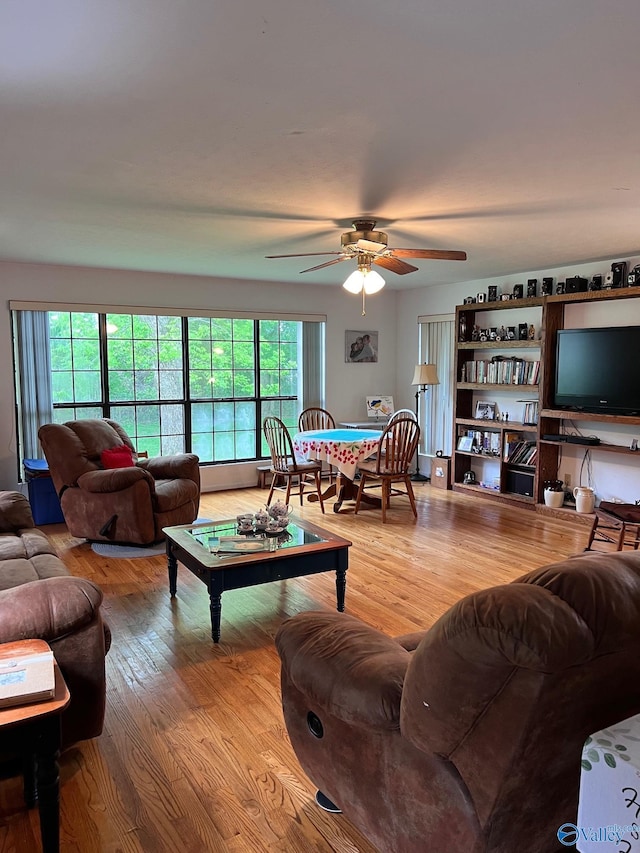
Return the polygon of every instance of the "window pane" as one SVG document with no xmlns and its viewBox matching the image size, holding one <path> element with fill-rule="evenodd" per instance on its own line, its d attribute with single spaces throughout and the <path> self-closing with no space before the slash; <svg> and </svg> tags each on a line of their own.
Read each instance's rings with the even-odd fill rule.
<svg viewBox="0 0 640 853">
<path fill-rule="evenodd" d="M 134 343 L 134 361 L 136 370 L 147 369 L 156 369 L 158 365 L 158 355 L 156 342 L 135 340 Z"/>
<path fill-rule="evenodd" d="M 215 382 L 210 371 L 195 370 L 190 372 L 189 377 L 189 388 L 191 397 L 197 399 L 205 399 L 214 396 L 214 388 Z"/>
<path fill-rule="evenodd" d="M 213 433 L 200 433 L 194 434 L 192 446 L 193 452 L 198 456 L 201 461 L 213 461 Z"/>
<path fill-rule="evenodd" d="M 134 365 L 133 356 L 133 346 L 130 340 L 125 341 L 117 340 L 109 340 L 107 349 L 109 366 L 109 370 L 132 370 Z"/>
<path fill-rule="evenodd" d="M 182 372 L 175 370 L 161 370 L 159 375 L 160 379 L 160 399 L 179 399 L 183 397 L 182 380 Z"/>
<path fill-rule="evenodd" d="M 108 376 L 110 396 L 111 400 L 116 401 L 130 401 L 134 399 L 134 379 L 133 372 L 117 371 L 110 371 Z"/>
<path fill-rule="evenodd" d="M 248 459 L 254 458 L 255 454 L 255 430 L 247 431 L 237 432 L 235 435 L 235 454 L 236 458 L 241 459 L 245 458 Z"/>
<path fill-rule="evenodd" d="M 199 432 L 213 432 L 213 405 L 208 402 L 203 404 L 194 404 L 192 407 L 192 428 L 194 433 Z"/>
<path fill-rule="evenodd" d="M 101 397 L 100 373 L 95 371 L 75 371 L 73 375 L 74 377 L 74 393 L 73 400 L 79 402 L 99 401 Z"/>
<path fill-rule="evenodd" d="M 52 339 L 50 343 L 51 363 L 54 370 L 58 371 L 71 369 L 72 365 L 71 344 L 70 340 L 58 340 Z"/>
<path fill-rule="evenodd" d="M 98 313 L 74 313 L 70 314 L 71 320 L 71 336 L 74 338 L 98 338 L 99 334 L 98 321 Z"/>
<path fill-rule="evenodd" d="M 52 372 L 52 397 L 54 405 L 57 403 L 70 402 L 74 401 L 73 386 L 73 373 L 70 371 Z"/>
<path fill-rule="evenodd" d="M 135 372 L 135 400 L 157 400 L 159 395 L 158 379 L 158 375 L 157 371 L 141 370 Z"/>
</svg>

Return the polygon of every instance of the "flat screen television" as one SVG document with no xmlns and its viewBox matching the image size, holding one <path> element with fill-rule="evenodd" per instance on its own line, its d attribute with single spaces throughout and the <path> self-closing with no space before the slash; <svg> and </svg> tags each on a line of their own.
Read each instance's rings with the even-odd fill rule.
<svg viewBox="0 0 640 853">
<path fill-rule="evenodd" d="M 559 330 L 557 334 L 554 403 L 556 407 L 588 412 L 625 415 L 640 415 L 640 325 L 583 329 Z"/>
</svg>

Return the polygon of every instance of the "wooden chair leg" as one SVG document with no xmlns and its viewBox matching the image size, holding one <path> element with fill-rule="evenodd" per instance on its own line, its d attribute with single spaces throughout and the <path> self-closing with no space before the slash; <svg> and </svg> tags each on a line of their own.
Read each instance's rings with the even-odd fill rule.
<svg viewBox="0 0 640 853">
<path fill-rule="evenodd" d="M 272 477 L 270 489 L 266 504 L 267 508 L 270 505 L 273 495 L 278 475 L 274 472 Z"/>
<path fill-rule="evenodd" d="M 305 476 L 307 475 L 301 474 L 299 476 L 299 496 L 300 506 L 303 507 L 303 495 L 305 483 Z"/>
<path fill-rule="evenodd" d="M 597 527 L 598 527 L 598 522 L 599 520 L 597 514 L 594 518 L 589 535 L 588 542 L 585 551 L 591 550 L 591 546 L 594 540 Z"/>
<path fill-rule="evenodd" d="M 390 501 L 389 481 L 385 478 L 382 481 L 382 493 L 381 497 L 382 509 L 382 522 L 386 524 L 386 511 Z"/>
<path fill-rule="evenodd" d="M 617 547 L 617 551 L 622 551 L 624 546 L 626 534 L 626 523 L 622 522 L 620 530 L 620 534 L 618 538 Z"/>
<path fill-rule="evenodd" d="M 321 468 L 315 472 L 315 483 L 322 514 L 325 514 L 324 504 L 323 502 L 321 486 L 322 486 L 321 473 Z"/>
<path fill-rule="evenodd" d="M 285 504 L 289 505 L 290 494 L 291 490 L 292 478 L 291 476 L 287 476 L 287 483 L 285 497 Z"/>
<path fill-rule="evenodd" d="M 413 513 L 415 518 L 417 518 L 417 509 L 414 494 L 409 474 L 405 479 L 406 490 L 408 495 Z"/>
<path fill-rule="evenodd" d="M 357 514 L 359 510 L 362 495 L 366 479 L 366 473 L 361 472 L 359 486 L 356 498 L 356 502 L 355 507 L 354 514 Z"/>
</svg>

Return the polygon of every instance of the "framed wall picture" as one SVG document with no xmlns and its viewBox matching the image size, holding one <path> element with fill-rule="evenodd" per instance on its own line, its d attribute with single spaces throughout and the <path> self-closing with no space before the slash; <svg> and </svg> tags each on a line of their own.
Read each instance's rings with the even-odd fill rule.
<svg viewBox="0 0 640 853">
<path fill-rule="evenodd" d="M 460 451 L 468 452 L 472 452 L 473 448 L 473 436 L 459 436 L 457 448 Z"/>
<path fill-rule="evenodd" d="M 475 414 L 475 419 L 486 420 L 495 420 L 497 416 L 497 407 L 496 403 L 484 401 L 479 401 L 476 403 Z"/>
<path fill-rule="evenodd" d="M 378 331 L 363 331 L 347 330 L 345 333 L 345 362 L 350 363 L 373 363 L 378 361 Z"/>
</svg>

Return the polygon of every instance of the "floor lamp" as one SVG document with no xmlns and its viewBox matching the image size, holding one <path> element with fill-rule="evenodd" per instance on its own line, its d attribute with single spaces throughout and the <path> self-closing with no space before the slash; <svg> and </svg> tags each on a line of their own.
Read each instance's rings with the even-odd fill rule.
<svg viewBox="0 0 640 853">
<path fill-rule="evenodd" d="M 416 364 L 411 385 L 418 386 L 415 395 L 415 402 L 416 420 L 420 423 L 419 414 L 419 401 L 420 393 L 426 393 L 428 386 L 439 384 L 437 373 L 436 364 Z M 416 472 L 411 476 L 411 480 L 420 482 L 427 481 L 429 478 L 419 472 L 419 447 L 416 452 Z"/>
</svg>

